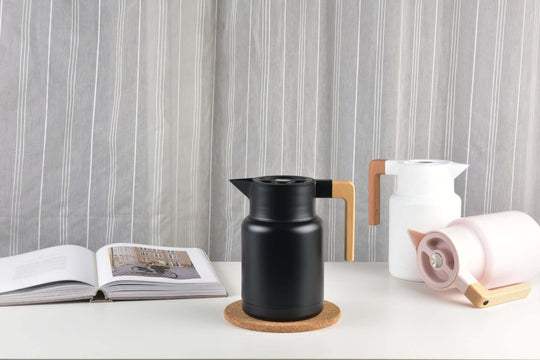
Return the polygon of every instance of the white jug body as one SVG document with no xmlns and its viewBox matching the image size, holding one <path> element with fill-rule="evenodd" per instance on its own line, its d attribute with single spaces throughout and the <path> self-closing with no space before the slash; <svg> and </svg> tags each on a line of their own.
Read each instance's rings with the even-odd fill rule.
<svg viewBox="0 0 540 360">
<path fill-rule="evenodd" d="M 457 194 L 450 192 L 440 196 L 422 197 L 412 197 L 395 193 L 390 196 L 389 205 L 389 245 L 388 252 L 389 272 L 395 277 L 406 280 L 415 281 L 423 281 L 418 270 L 416 263 L 416 249 L 410 240 L 408 229 L 414 229 L 420 232 L 425 232 L 443 227 L 452 221 L 460 217 L 461 213 L 461 199 Z"/>
<path fill-rule="evenodd" d="M 388 260 L 390 273 L 397 278 L 415 281 L 422 281 L 416 266 L 416 251 L 409 238 L 408 230 L 413 229 L 417 231 L 428 231 L 442 227 L 461 216 L 461 200 L 454 190 L 454 179 L 469 166 L 445 160 L 419 159 L 415 160 L 389 160 L 379 159 L 371 161 L 369 171 L 369 225 L 376 225 L 380 224 L 380 175 L 395 175 L 396 179 L 394 191 L 389 200 L 389 247 Z"/>
</svg>

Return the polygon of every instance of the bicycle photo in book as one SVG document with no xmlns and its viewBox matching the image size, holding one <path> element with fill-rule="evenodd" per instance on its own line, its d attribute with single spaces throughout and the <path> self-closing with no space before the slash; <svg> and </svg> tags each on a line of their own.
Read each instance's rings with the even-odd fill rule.
<svg viewBox="0 0 540 360">
<path fill-rule="evenodd" d="M 178 248 L 119 243 L 102 247 L 95 253 L 88 249 L 75 245 L 62 245 L 4 258 L 0 258 L 0 305 L 9 305 L 67 301 L 87 299 L 94 300 L 102 297 L 106 300 L 124 300 L 182 298 L 227 296 L 227 292 L 216 275 L 207 256 L 202 249 L 194 248 Z"/>
<path fill-rule="evenodd" d="M 184 279 L 195 279 L 200 277 L 191 260 L 187 251 L 154 249 L 148 247 L 136 246 L 116 246 L 109 248 L 109 258 L 111 263 L 112 273 L 113 277 L 120 276 L 137 276 L 158 277 L 183 280 Z"/>
</svg>

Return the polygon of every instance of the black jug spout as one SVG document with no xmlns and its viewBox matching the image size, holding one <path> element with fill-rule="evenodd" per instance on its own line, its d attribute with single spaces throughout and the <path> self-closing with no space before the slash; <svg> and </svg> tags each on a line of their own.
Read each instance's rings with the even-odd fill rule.
<svg viewBox="0 0 540 360">
<path fill-rule="evenodd" d="M 241 178 L 239 179 L 230 179 L 229 181 L 247 197 L 249 198 L 250 196 L 250 190 L 253 182 L 253 178 Z"/>
</svg>

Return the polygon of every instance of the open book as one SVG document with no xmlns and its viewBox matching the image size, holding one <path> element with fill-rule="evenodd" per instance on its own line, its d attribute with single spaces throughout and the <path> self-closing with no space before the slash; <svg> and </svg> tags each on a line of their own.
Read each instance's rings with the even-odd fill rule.
<svg viewBox="0 0 540 360">
<path fill-rule="evenodd" d="M 95 253 L 88 249 L 75 245 L 62 245 L 0 259 L 0 305 L 8 305 L 83 300 L 125 300 L 206 297 L 228 295 L 214 271 L 208 258 L 203 250 L 195 248 L 178 248 L 119 243 L 102 247 Z"/>
</svg>

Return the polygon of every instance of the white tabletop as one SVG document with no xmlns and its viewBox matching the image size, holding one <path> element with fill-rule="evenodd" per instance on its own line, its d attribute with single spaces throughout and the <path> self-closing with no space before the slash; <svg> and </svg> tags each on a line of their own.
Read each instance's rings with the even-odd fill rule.
<svg viewBox="0 0 540 360">
<path fill-rule="evenodd" d="M 25 357 L 72 358 L 355 358 L 540 358 L 540 277 L 531 282 L 533 290 L 527 299 L 484 309 L 473 309 L 457 291 L 437 292 L 422 284 L 395 279 L 388 274 L 386 263 L 325 263 L 325 298 L 341 307 L 342 317 L 337 324 L 325 329 L 305 333 L 285 334 L 259 333 L 235 327 L 224 320 L 223 309 L 230 303 L 240 298 L 240 263 L 214 263 L 215 269 L 230 294 L 228 298 L 219 298 L 153 301 L 131 301 L 108 303 L 73 303 L 4 307 L 0 308 L 0 356 L 4 358 Z"/>
</svg>

